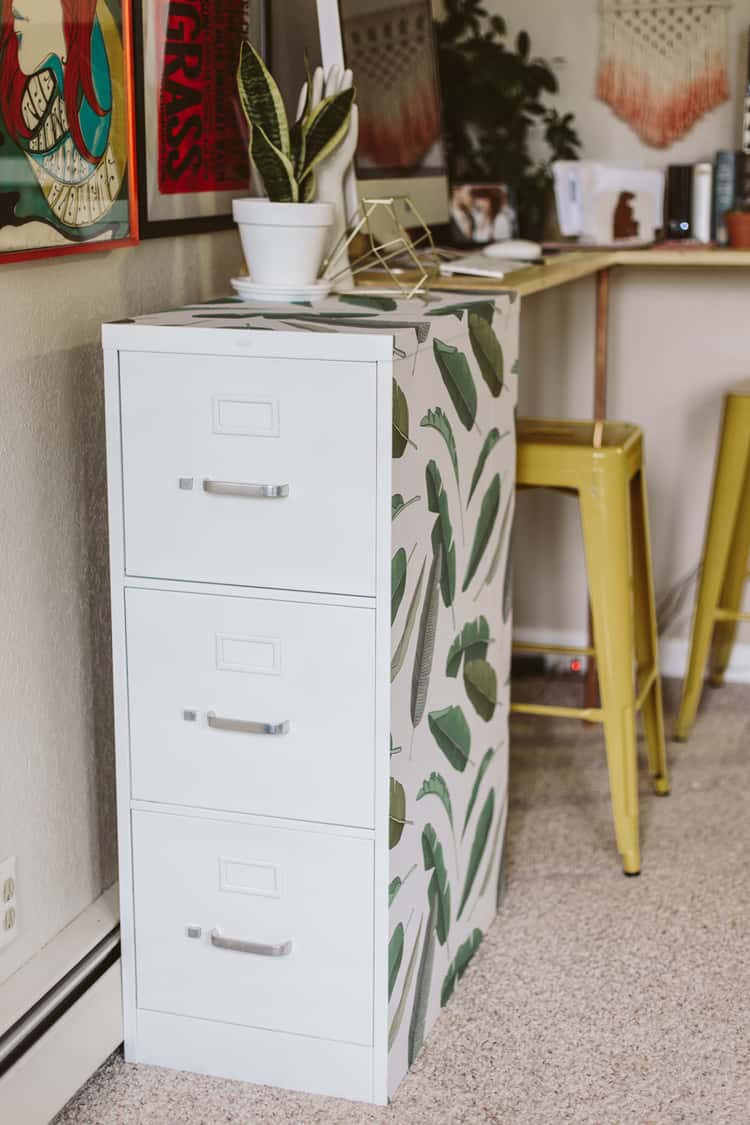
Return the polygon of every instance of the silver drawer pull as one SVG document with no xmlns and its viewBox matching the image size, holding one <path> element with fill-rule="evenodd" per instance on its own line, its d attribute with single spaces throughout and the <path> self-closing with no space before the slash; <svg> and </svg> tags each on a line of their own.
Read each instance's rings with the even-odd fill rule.
<svg viewBox="0 0 750 1125">
<path fill-rule="evenodd" d="M 235 719 L 218 716 L 211 712 L 207 712 L 207 724 L 212 729 L 245 733 L 278 736 L 287 734 L 290 730 L 290 721 L 286 720 L 276 723 L 272 723 Z"/>
<path fill-rule="evenodd" d="M 292 940 L 273 945 L 263 944 L 223 937 L 218 929 L 213 929 L 210 934 L 210 942 L 215 947 L 238 952 L 270 957 L 282 957 L 290 955 L 292 951 Z"/>
<path fill-rule="evenodd" d="M 289 484 L 274 484 L 252 483 L 230 482 L 204 479 L 202 483 L 203 490 L 208 493 L 221 495 L 269 499 L 285 498 L 289 496 Z"/>
</svg>

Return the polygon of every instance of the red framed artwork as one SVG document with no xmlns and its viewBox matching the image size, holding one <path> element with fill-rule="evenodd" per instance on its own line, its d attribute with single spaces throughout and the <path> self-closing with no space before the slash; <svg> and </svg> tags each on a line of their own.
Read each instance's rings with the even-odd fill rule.
<svg viewBox="0 0 750 1125">
<path fill-rule="evenodd" d="M 247 147 L 247 131 L 237 95 L 236 76 L 241 40 L 249 38 L 264 55 L 267 51 L 267 0 L 134 0 L 135 61 L 135 95 L 138 147 L 139 227 L 142 237 L 180 234 L 221 229 L 232 226 L 232 199 L 248 194 L 250 175 Z"/>
<path fill-rule="evenodd" d="M 135 171 L 130 7 L 115 0 L 0 0 L 0 262 L 100 250 L 136 243 L 138 236 Z"/>
</svg>

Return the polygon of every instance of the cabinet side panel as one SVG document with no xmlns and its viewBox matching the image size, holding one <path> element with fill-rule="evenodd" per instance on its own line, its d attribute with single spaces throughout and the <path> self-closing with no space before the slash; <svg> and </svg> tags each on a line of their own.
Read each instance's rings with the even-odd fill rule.
<svg viewBox="0 0 750 1125">
<path fill-rule="evenodd" d="M 514 510 L 519 302 L 505 295 L 483 300 L 457 297 L 455 306 L 430 319 L 430 332 L 420 351 L 395 367 L 393 395 L 393 478 L 391 552 L 391 617 L 392 621 L 389 939 L 389 1093 L 393 1093 L 414 1059 L 494 917 L 499 904 L 507 800 L 508 702 L 511 627 L 510 544 Z"/>
<path fill-rule="evenodd" d="M 109 549 L 112 627 L 114 719 L 116 766 L 119 882 L 124 1035 L 126 1059 L 134 1058 L 136 1033 L 135 1018 L 136 1006 L 130 815 L 130 768 L 126 646 L 124 604 L 124 543 L 119 365 L 119 352 L 105 348 L 104 359 Z"/>
</svg>

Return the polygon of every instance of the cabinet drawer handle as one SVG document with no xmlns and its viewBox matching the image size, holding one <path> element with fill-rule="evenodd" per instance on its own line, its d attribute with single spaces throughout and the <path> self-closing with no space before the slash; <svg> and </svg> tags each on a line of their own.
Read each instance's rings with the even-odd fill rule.
<svg viewBox="0 0 750 1125">
<path fill-rule="evenodd" d="M 208 493 L 221 495 L 268 499 L 285 498 L 289 496 L 289 484 L 271 484 L 232 482 L 204 479 L 202 483 L 203 490 Z"/>
<path fill-rule="evenodd" d="M 292 951 L 292 940 L 272 945 L 251 942 L 222 936 L 218 929 L 213 929 L 210 933 L 210 942 L 215 947 L 245 953 L 269 957 L 282 957 L 290 955 Z"/>
<path fill-rule="evenodd" d="M 288 719 L 277 723 L 272 723 L 235 719 L 218 716 L 211 712 L 207 712 L 207 725 L 214 729 L 228 731 L 275 736 L 286 735 L 290 730 L 290 723 Z"/>
</svg>

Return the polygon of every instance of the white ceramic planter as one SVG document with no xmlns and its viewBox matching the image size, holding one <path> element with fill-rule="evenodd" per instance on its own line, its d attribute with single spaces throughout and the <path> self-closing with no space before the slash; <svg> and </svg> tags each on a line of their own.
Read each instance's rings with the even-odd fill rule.
<svg viewBox="0 0 750 1125">
<path fill-rule="evenodd" d="M 311 285 L 317 279 L 334 219 L 334 206 L 330 203 L 286 203 L 272 202 L 266 199 L 242 198 L 233 201 L 233 217 L 239 228 L 244 254 L 250 276 L 254 283 L 271 287 L 299 287 Z"/>
</svg>

